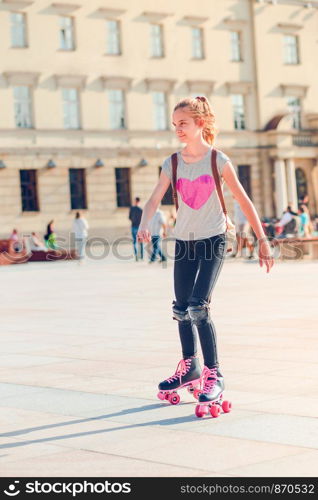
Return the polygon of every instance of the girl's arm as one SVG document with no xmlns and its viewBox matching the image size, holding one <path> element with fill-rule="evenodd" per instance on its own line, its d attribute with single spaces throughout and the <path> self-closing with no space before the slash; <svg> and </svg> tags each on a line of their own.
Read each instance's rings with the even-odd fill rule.
<svg viewBox="0 0 318 500">
<path fill-rule="evenodd" d="M 262 224 L 253 203 L 248 196 L 238 178 L 235 170 L 231 162 L 227 162 L 224 166 L 222 175 L 225 181 L 241 208 L 259 241 L 259 258 L 261 268 L 263 266 L 263 260 L 267 267 L 267 273 L 270 269 L 273 266 L 274 262 L 271 252 L 271 248 L 266 235 L 263 229 Z"/>
<path fill-rule="evenodd" d="M 151 236 L 148 227 L 148 225 L 159 205 L 170 184 L 170 180 L 168 176 L 162 170 L 158 182 L 153 191 L 150 197 L 145 204 L 143 210 L 142 216 L 139 227 L 138 231 L 137 236 L 138 241 L 144 241 L 148 242 L 151 241 Z"/>
</svg>

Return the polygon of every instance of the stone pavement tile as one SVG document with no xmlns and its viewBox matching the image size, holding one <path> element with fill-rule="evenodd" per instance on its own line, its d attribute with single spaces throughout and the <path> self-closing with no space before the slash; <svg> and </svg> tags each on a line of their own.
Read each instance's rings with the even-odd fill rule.
<svg viewBox="0 0 318 500">
<path fill-rule="evenodd" d="M 314 418 L 285 415 L 267 414 L 260 413 L 253 416 L 247 416 L 246 418 L 231 422 L 227 417 L 229 414 L 220 416 L 224 418 L 213 419 L 218 421 L 212 423 L 210 427 L 207 424 L 205 419 L 204 425 L 196 427 L 196 432 L 209 433 L 215 435 L 259 441 L 270 443 L 277 443 L 300 447 L 315 448 L 318 444 L 317 422 Z"/>
<path fill-rule="evenodd" d="M 3 367 L 29 367 L 42 365 L 46 365 L 50 363 L 59 363 L 61 359 L 57 357 L 43 356 L 32 356 L 31 354 L 27 354 L 27 355 L 15 353 L 16 354 L 0 354 L 0 366 L 4 369 Z"/>
<path fill-rule="evenodd" d="M 30 476 L 41 477 L 60 477 L 58 476 L 92 477 L 193 477 L 202 475 L 203 471 L 196 467 L 181 467 L 143 460 L 111 455 L 104 453 L 99 453 L 82 450 L 66 451 L 36 458 L 32 458 L 26 461 L 18 461 L 5 464 L 1 467 L 0 476 L 5 477 L 26 477 Z M 216 476 L 221 477 L 218 473 Z"/>
<path fill-rule="evenodd" d="M 272 401 L 276 399 L 280 399 L 283 395 L 276 394 L 264 393 L 260 391 L 249 391 L 247 386 L 246 391 L 240 390 L 231 389 L 231 385 L 229 389 L 224 392 L 224 399 L 230 400 L 234 409 L 240 408 L 241 409 L 248 409 L 253 411 L 255 403 L 260 402 L 264 402 L 265 405 L 267 401 Z"/>
<path fill-rule="evenodd" d="M 0 414 L 0 439 L 7 437 L 12 438 L 10 437 L 18 438 L 20 435 L 24 438 L 34 431 L 37 430 L 49 428 L 57 428 L 69 425 L 78 419 L 75 417 L 60 415 L 55 414 L 9 407 L 2 407 Z"/>
<path fill-rule="evenodd" d="M 235 357 L 241 361 L 241 363 L 247 363 L 252 355 L 255 359 L 271 359 L 280 361 L 283 363 L 286 361 L 292 361 L 298 364 L 299 358 L 299 348 L 289 348 L 287 344 L 284 349 L 275 349 L 275 343 L 272 347 L 266 346 L 254 346 L 248 349 L 239 345 L 228 344 L 223 342 L 222 353 L 224 352 L 228 355 Z M 317 360 L 316 351 L 308 346 L 302 346 L 301 350 L 303 359 L 310 363 L 315 363 Z"/>
<path fill-rule="evenodd" d="M 12 397 L 16 398 L 20 398 L 20 397 L 25 395 L 26 394 L 30 397 L 32 397 L 35 393 L 39 393 L 42 389 L 38 387 L 34 387 L 22 386 L 17 384 L 7 383 L 0 383 L 0 389 L 1 399 Z"/>
<path fill-rule="evenodd" d="M 168 427 L 155 427 L 142 424 L 124 424 L 110 421 L 109 419 L 101 417 L 102 418 L 83 418 L 55 425 L 39 427 L 40 428 L 33 427 L 33 430 L 24 434 L 20 432 L 18 441 L 14 444 L 13 432 L 11 435 L 10 442 L 0 446 L 0 451 L 10 451 L 12 448 L 17 449 L 35 449 L 40 445 L 47 443 L 54 445 L 58 445 L 62 448 L 69 449 L 84 449 L 88 451 L 93 451 L 110 454 L 133 457 L 136 452 L 144 451 L 165 443 L 172 448 L 174 442 L 180 440 L 180 433 Z"/>
<path fill-rule="evenodd" d="M 234 468 L 234 465 L 230 466 L 228 464 L 238 464 L 245 465 L 301 453 L 304 449 L 296 447 L 265 443 L 260 441 L 256 442 L 251 441 L 217 436 L 205 435 L 201 439 L 196 435 L 189 432 L 182 432 L 179 441 L 173 443 L 172 447 L 162 445 L 142 452 L 137 451 L 133 456 L 139 458 L 151 461 L 165 462 L 174 465 L 191 467 L 192 466 L 213 472 L 223 472 L 228 473 L 229 467 Z"/>
<path fill-rule="evenodd" d="M 41 368 L 40 370 L 32 369 L 31 370 L 25 369 L 9 369 L 5 372 L 0 372 L 0 381 L 3 383 L 19 384 L 27 386 L 32 386 L 40 388 L 52 388 L 67 389 L 71 388 L 73 381 L 77 379 L 77 376 L 71 374 L 65 375 L 48 371 L 47 369 Z M 79 388 L 81 391 L 83 388 Z"/>
<path fill-rule="evenodd" d="M 318 379 L 318 363 L 306 363 L 299 362 L 297 365 L 297 372 L 305 374 L 306 379 L 311 378 Z M 284 363 L 279 370 L 273 370 L 272 374 L 278 377 L 283 376 L 288 376 L 292 379 L 296 378 L 295 377 L 295 365 L 293 362 L 291 367 L 288 363 Z"/>
<path fill-rule="evenodd" d="M 271 413 L 283 415 L 289 415 L 309 417 L 316 418 L 318 411 L 318 403 L 317 399 L 306 396 L 305 401 L 303 396 L 299 396 L 289 397 L 283 396 L 278 398 L 255 402 L 252 406 L 248 405 L 249 408 L 259 412 L 263 412 L 268 414 Z M 241 404 L 241 409 L 245 405 Z M 317 430 L 318 433 L 318 427 Z"/>
<path fill-rule="evenodd" d="M 289 456 L 271 460 L 269 461 L 264 461 L 250 465 L 245 466 L 232 469 L 226 469 L 226 473 L 232 474 L 236 476 L 247 477 L 312 477 L 317 478 L 318 451 L 307 451 L 293 456 Z"/>
<path fill-rule="evenodd" d="M 114 407 L 126 404 L 125 398 L 115 395 L 106 395 L 85 393 L 77 391 L 71 391 L 56 389 L 42 388 L 37 391 L 32 392 L 32 399 L 31 396 L 30 387 L 24 385 L 24 394 L 18 397 L 11 396 L 0 399 L 0 407 L 14 407 L 29 410 L 37 410 L 41 412 L 50 412 L 62 415 L 80 415 L 84 412 L 90 411 L 105 412 Z M 140 401 L 136 399 L 137 403 Z"/>
<path fill-rule="evenodd" d="M 1 438 L 0 451 L 0 472 L 6 464 L 10 462 L 14 462 L 19 461 L 23 462 L 31 458 L 36 457 L 58 453 L 62 450 L 60 447 L 50 443 L 38 443 L 34 446 L 23 445 L 21 438 Z"/>
<path fill-rule="evenodd" d="M 246 391 L 250 390 L 256 392 L 261 389 L 262 393 L 270 393 L 275 395 L 300 395 L 306 394 L 310 395 L 310 391 L 317 389 L 317 380 L 310 378 L 306 379 L 306 383 L 304 383 L 304 379 L 296 375 L 292 378 L 289 376 L 276 376 L 272 374 L 256 374 L 252 377 L 248 375 L 242 375 L 234 376 L 229 373 L 227 377 L 227 386 L 234 390 L 241 390 L 243 387 Z"/>
</svg>

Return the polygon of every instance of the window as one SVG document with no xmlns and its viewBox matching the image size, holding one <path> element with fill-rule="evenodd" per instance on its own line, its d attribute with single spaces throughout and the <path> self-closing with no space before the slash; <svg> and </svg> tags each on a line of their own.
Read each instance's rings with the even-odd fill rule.
<svg viewBox="0 0 318 500">
<path fill-rule="evenodd" d="M 165 92 L 155 91 L 153 93 L 154 112 L 155 128 L 157 130 L 167 130 L 168 126 L 167 119 L 167 100 Z"/>
<path fill-rule="evenodd" d="M 110 129 L 122 129 L 126 128 L 125 121 L 125 98 L 124 91 L 119 89 L 117 90 L 113 89 L 108 91 L 109 99 L 109 111 Z"/>
<path fill-rule="evenodd" d="M 11 25 L 11 47 L 27 47 L 26 32 L 26 18 L 25 14 L 21 13 L 10 13 Z"/>
<path fill-rule="evenodd" d="M 294 35 L 284 35 L 283 41 L 284 47 L 284 55 L 283 59 L 285 64 L 299 64 L 299 58 L 298 41 L 298 37 Z"/>
<path fill-rule="evenodd" d="M 14 100 L 15 123 L 17 128 L 32 128 L 33 124 L 32 123 L 32 111 L 31 94 L 29 86 L 17 86 L 13 88 Z"/>
<path fill-rule="evenodd" d="M 85 169 L 81 168 L 70 168 L 69 171 L 70 195 L 71 203 L 71 209 L 87 209 L 86 188 L 86 182 Z"/>
<path fill-rule="evenodd" d="M 64 129 L 80 129 L 79 108 L 79 99 L 78 90 L 74 88 L 63 88 L 62 91 L 63 104 L 64 122 Z"/>
<path fill-rule="evenodd" d="M 115 168 L 116 187 L 117 199 L 117 207 L 127 207 L 131 206 L 131 202 L 130 179 L 130 168 Z"/>
<path fill-rule="evenodd" d="M 107 32 L 107 42 L 106 53 L 110 55 L 120 55 L 121 53 L 120 40 L 120 26 L 118 21 L 113 20 L 109 20 L 106 22 Z"/>
<path fill-rule="evenodd" d="M 204 58 L 203 47 L 203 32 L 201 28 L 193 27 L 192 30 L 192 57 L 196 59 L 202 59 Z"/>
<path fill-rule="evenodd" d="M 59 18 L 60 32 L 60 49 L 65 50 L 74 50 L 75 46 L 74 41 L 74 22 L 72 18 L 63 16 Z"/>
<path fill-rule="evenodd" d="M 234 128 L 237 130 L 242 130 L 246 128 L 245 125 L 245 109 L 244 96 L 241 94 L 234 94 L 231 96 L 232 100 L 233 111 L 234 123 Z"/>
<path fill-rule="evenodd" d="M 289 112 L 292 114 L 292 124 L 293 128 L 298 129 L 302 128 L 301 127 L 301 100 L 297 97 L 288 97 L 287 100 L 287 104 Z"/>
<path fill-rule="evenodd" d="M 231 61 L 242 61 L 241 44 L 241 33 L 237 31 L 233 31 L 230 33 L 231 39 Z"/>
<path fill-rule="evenodd" d="M 239 180 L 248 196 L 252 201 L 251 184 L 251 166 L 249 165 L 238 165 L 238 176 Z"/>
<path fill-rule="evenodd" d="M 23 212 L 28 211 L 39 211 L 38 197 L 37 194 L 37 171 L 34 169 L 30 170 L 20 170 L 20 180 L 21 194 L 22 210 Z"/>
<path fill-rule="evenodd" d="M 164 56 L 163 47 L 163 30 L 162 26 L 156 24 L 152 24 L 150 25 L 151 33 L 151 56 L 154 57 L 162 57 Z"/>
<path fill-rule="evenodd" d="M 167 190 L 162 199 L 161 204 L 164 205 L 174 205 L 173 194 L 171 183 L 170 184 Z M 159 167 L 159 178 L 161 173 L 162 167 Z"/>
</svg>

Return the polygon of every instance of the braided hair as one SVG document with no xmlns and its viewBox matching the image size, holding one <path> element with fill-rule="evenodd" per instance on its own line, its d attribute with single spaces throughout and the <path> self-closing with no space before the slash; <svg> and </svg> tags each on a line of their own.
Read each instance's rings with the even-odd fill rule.
<svg viewBox="0 0 318 500">
<path fill-rule="evenodd" d="M 190 114 L 195 121 L 198 119 L 204 119 L 204 125 L 202 133 L 204 140 L 209 144 L 213 144 L 217 133 L 217 129 L 215 123 L 215 116 L 210 104 L 209 100 L 204 96 L 198 96 L 194 98 L 186 98 L 178 102 L 173 111 L 176 111 L 177 109 L 188 108 Z"/>
</svg>

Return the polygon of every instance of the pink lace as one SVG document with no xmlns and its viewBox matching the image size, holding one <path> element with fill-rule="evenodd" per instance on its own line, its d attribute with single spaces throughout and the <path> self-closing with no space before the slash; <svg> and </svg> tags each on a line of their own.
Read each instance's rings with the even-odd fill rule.
<svg viewBox="0 0 318 500">
<path fill-rule="evenodd" d="M 179 378 L 179 379 L 181 383 L 181 377 L 185 375 L 189 370 L 191 366 L 191 358 L 187 358 L 189 359 L 182 359 L 178 364 L 175 374 L 170 377 L 165 381 L 169 383 L 170 383 Z"/>
<path fill-rule="evenodd" d="M 216 384 L 218 379 L 217 376 L 217 368 L 215 368 L 209 369 L 209 368 L 205 366 L 203 370 L 201 375 L 202 379 L 203 389 L 202 388 L 203 393 L 208 393 L 212 392 L 213 389 Z"/>
</svg>

